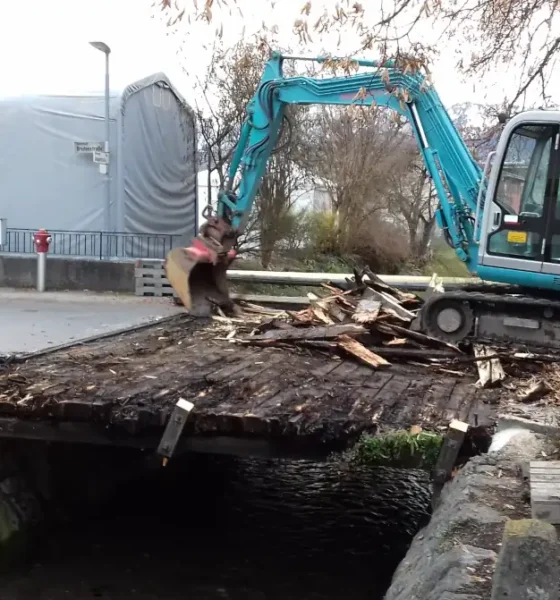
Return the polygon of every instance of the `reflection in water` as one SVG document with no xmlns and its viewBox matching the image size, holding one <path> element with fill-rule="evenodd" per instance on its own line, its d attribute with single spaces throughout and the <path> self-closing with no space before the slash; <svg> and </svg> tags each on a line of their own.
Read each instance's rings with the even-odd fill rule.
<svg viewBox="0 0 560 600">
<path fill-rule="evenodd" d="M 2 600 L 29 598 L 47 600 L 104 598 L 113 600 L 258 599 L 275 600 L 332 599 L 380 599 L 415 532 L 427 519 L 430 499 L 427 473 L 412 470 L 366 469 L 351 472 L 334 464 L 291 461 L 260 461 L 198 455 L 192 455 L 156 473 L 122 486 L 104 509 L 93 518 L 81 520 L 63 533 L 52 533 L 40 554 L 40 561 L 23 577 L 19 576 L 2 588 Z"/>
</svg>

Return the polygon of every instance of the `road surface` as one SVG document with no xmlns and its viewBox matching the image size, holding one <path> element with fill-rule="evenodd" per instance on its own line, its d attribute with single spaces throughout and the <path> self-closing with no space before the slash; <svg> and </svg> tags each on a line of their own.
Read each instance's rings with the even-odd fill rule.
<svg viewBox="0 0 560 600">
<path fill-rule="evenodd" d="M 12 290 L 3 287 L 0 291 L 0 354 L 31 352 L 114 330 L 128 327 L 158 319 L 184 310 L 174 305 L 169 298 L 151 298 L 80 292 L 47 292 L 40 294 L 34 291 Z"/>
</svg>

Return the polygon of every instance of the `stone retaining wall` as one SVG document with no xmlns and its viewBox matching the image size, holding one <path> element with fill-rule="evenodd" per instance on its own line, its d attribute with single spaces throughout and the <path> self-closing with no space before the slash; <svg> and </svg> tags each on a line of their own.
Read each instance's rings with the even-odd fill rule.
<svg viewBox="0 0 560 600">
<path fill-rule="evenodd" d="M 505 524 L 511 519 L 530 518 L 529 491 L 528 484 L 523 475 L 522 465 L 527 461 L 542 457 L 541 452 L 549 453 L 549 441 L 527 431 L 519 431 L 501 450 L 474 458 L 444 487 L 439 505 L 435 510 L 429 524 L 416 535 L 406 556 L 396 571 L 384 600 L 491 600 L 492 582 L 502 544 Z"/>
<path fill-rule="evenodd" d="M 18 455 L 16 448 L 8 442 L 0 442 L 0 570 L 7 568 L 13 563 L 24 556 L 28 548 L 31 535 L 33 530 L 42 520 L 44 502 L 21 461 L 22 455 Z"/>
</svg>

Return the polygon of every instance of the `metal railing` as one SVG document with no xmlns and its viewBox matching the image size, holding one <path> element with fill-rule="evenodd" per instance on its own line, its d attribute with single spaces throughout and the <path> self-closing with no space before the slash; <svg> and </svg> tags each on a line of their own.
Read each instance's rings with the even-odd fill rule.
<svg viewBox="0 0 560 600">
<path fill-rule="evenodd" d="M 164 259 L 167 253 L 173 248 L 185 242 L 184 236 L 167 234 L 151 234 L 116 232 L 49 230 L 52 240 L 49 249 L 49 255 L 68 256 L 84 258 L 109 259 L 134 259 L 138 258 L 157 259 Z M 6 239 L 0 251 L 4 253 L 30 254 L 35 252 L 33 241 L 33 235 L 37 230 L 7 228 Z"/>
<path fill-rule="evenodd" d="M 330 282 L 336 285 L 343 285 L 355 276 L 351 273 L 337 273 L 270 271 L 255 271 L 230 269 L 227 274 L 229 280 L 236 283 L 305 286 L 315 287 Z M 431 280 L 431 276 L 403 275 L 378 275 L 384 282 L 395 287 L 412 291 L 421 291 L 426 289 Z M 445 287 L 450 289 L 483 284 L 481 280 L 475 277 L 442 277 L 442 282 Z M 367 275 L 363 279 L 368 280 Z"/>
<path fill-rule="evenodd" d="M 335 285 L 343 285 L 354 278 L 354 273 L 315 272 L 254 270 L 238 269 L 228 269 L 227 274 L 228 280 L 233 284 L 255 284 L 260 285 L 318 287 L 329 282 Z M 379 274 L 379 278 L 386 283 L 400 289 L 417 292 L 426 290 L 432 278 L 431 276 L 415 275 L 391 275 Z M 466 286 L 473 287 L 489 285 L 502 285 L 487 282 L 473 276 L 467 277 L 440 277 L 441 282 L 445 289 L 459 289 Z M 138 267 L 136 277 L 141 278 L 145 275 L 141 267 L 148 266 L 152 269 L 163 268 L 163 260 L 144 260 Z M 367 274 L 364 279 L 368 279 Z"/>
</svg>

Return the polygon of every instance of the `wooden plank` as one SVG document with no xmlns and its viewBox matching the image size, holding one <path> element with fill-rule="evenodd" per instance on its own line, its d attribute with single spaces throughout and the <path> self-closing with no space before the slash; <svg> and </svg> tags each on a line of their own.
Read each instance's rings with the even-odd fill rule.
<svg viewBox="0 0 560 600">
<path fill-rule="evenodd" d="M 401 318 L 408 322 L 412 321 L 415 317 L 415 314 L 404 308 L 398 301 L 388 294 L 383 292 L 380 292 L 368 287 L 364 293 L 362 298 L 368 299 L 366 298 L 374 299 L 380 302 L 383 307 L 393 311 Z"/>
<path fill-rule="evenodd" d="M 478 385 L 483 388 L 497 383 L 505 379 L 506 375 L 498 358 L 494 358 L 489 360 L 477 360 L 475 363 L 478 371 L 479 377 Z M 496 349 L 476 344 L 473 347 L 474 354 L 476 358 L 482 358 L 486 356 L 493 356 L 497 353 Z"/>
<path fill-rule="evenodd" d="M 533 461 L 529 462 L 530 482 L 531 510 L 533 518 L 542 520 L 554 525 L 560 525 L 560 461 Z"/>
<path fill-rule="evenodd" d="M 434 470 L 433 487 L 433 497 L 432 501 L 434 508 L 438 505 L 440 495 L 444 485 L 451 476 L 460 449 L 462 445 L 469 427 L 468 424 L 454 419 L 450 424 Z"/>
<path fill-rule="evenodd" d="M 326 362 L 318 367 L 310 371 L 310 376 L 317 378 L 324 378 L 331 372 L 341 365 L 341 361 L 340 360 L 331 359 Z"/>
<path fill-rule="evenodd" d="M 381 303 L 380 301 L 364 298 L 359 301 L 352 317 L 353 320 L 361 324 L 375 323 L 381 309 Z"/>
<path fill-rule="evenodd" d="M 374 353 L 363 345 L 349 336 L 347 335 L 341 335 L 337 342 L 338 346 L 344 349 L 348 353 L 355 357 L 362 362 L 373 368 L 385 367 L 390 366 L 390 363 L 380 356 Z"/>
<path fill-rule="evenodd" d="M 165 278 L 166 276 L 165 271 L 162 265 L 160 268 L 136 267 L 134 271 L 135 278 L 147 279 L 156 278 Z"/>
<path fill-rule="evenodd" d="M 473 394 L 471 397 L 471 406 L 467 416 L 464 420 L 469 423 L 470 426 L 475 427 L 481 426 L 482 427 L 491 427 L 493 423 L 492 414 L 492 410 L 489 404 L 488 404 L 481 398 Z"/>
<path fill-rule="evenodd" d="M 548 473 L 539 473 L 538 475 L 538 479 L 539 479 L 541 483 L 548 483 L 548 481 L 551 485 L 558 484 L 556 483 L 560 480 L 559 478 L 559 474 L 560 474 L 557 470 L 556 472 Z"/>
<path fill-rule="evenodd" d="M 408 427 L 412 425 L 417 424 L 423 427 L 433 424 L 437 419 L 438 413 L 435 407 L 435 403 L 440 396 L 445 394 L 447 390 L 443 387 L 434 394 L 433 381 L 428 377 L 420 379 L 411 381 L 406 390 L 406 402 L 402 410 L 398 412 L 396 423 L 399 427 Z M 451 390 L 449 390 L 448 398 Z"/>
<path fill-rule="evenodd" d="M 365 379 L 362 384 L 363 387 L 370 389 L 374 391 L 379 391 L 393 378 L 393 374 L 386 371 L 373 374 Z"/>
<path fill-rule="evenodd" d="M 426 335 L 400 326 L 392 323 L 388 323 L 377 326 L 378 330 L 391 335 L 399 335 L 417 342 L 425 346 L 439 348 L 444 346 L 459 354 L 463 354 L 458 347 L 450 343 Z"/>
<path fill-rule="evenodd" d="M 353 374 L 359 369 L 359 364 L 352 361 L 340 361 L 335 369 L 330 371 L 328 377 L 329 380 L 333 380 L 349 382 L 353 379 Z"/>
<path fill-rule="evenodd" d="M 444 424 L 456 418 L 461 414 L 468 414 L 469 408 L 464 407 L 471 407 L 472 399 L 475 390 L 472 383 L 468 383 L 456 382 L 452 389 L 450 396 L 446 401 L 437 406 L 441 412 L 441 419 Z"/>
<path fill-rule="evenodd" d="M 392 377 L 385 372 L 381 372 L 373 378 L 368 377 L 363 384 L 353 391 L 350 398 L 353 402 L 349 414 L 349 420 L 353 421 L 362 420 L 366 420 L 368 424 L 377 423 L 385 407 L 378 400 L 379 393 Z M 369 384 L 366 387 L 365 383 Z"/>
<path fill-rule="evenodd" d="M 228 380 L 239 372 L 250 368 L 254 366 L 256 362 L 261 362 L 262 358 L 255 354 L 251 354 L 250 356 L 231 365 L 221 368 L 206 376 L 206 379 L 211 383 L 215 383 Z"/>
<path fill-rule="evenodd" d="M 295 328 L 292 330 L 272 330 L 268 331 L 263 334 L 240 339 L 240 341 L 248 342 L 253 341 L 268 341 L 273 342 L 287 340 L 312 339 L 335 339 L 343 334 L 350 335 L 357 335 L 365 333 L 367 330 L 362 326 L 354 324 L 345 324 L 343 325 L 336 325 L 320 327 L 300 328 Z"/>
<path fill-rule="evenodd" d="M 398 405 L 400 401 L 406 402 L 406 396 L 404 393 L 407 389 L 410 383 L 410 378 L 405 378 L 397 375 L 390 378 L 378 391 L 374 398 L 379 407 L 374 416 L 376 422 L 381 422 L 381 417 L 386 416 L 386 423 L 393 426 L 397 419 L 393 412 L 394 407 Z"/>
<path fill-rule="evenodd" d="M 136 290 L 146 289 L 161 288 L 167 288 L 172 289 L 172 287 L 168 282 L 161 280 L 148 280 L 142 279 L 144 280 L 136 280 L 135 285 Z"/>
<path fill-rule="evenodd" d="M 558 472 L 560 473 L 560 465 L 555 464 L 554 462 L 542 461 L 542 466 L 537 465 L 539 464 L 534 464 L 533 468 L 535 472 L 539 472 L 543 474 L 551 472 L 553 473 Z"/>
<path fill-rule="evenodd" d="M 300 403 L 305 391 L 306 386 L 299 386 L 281 390 L 278 394 L 267 397 L 257 404 L 251 412 L 251 415 L 260 418 L 264 418 L 271 415 L 274 410 L 278 410 L 290 404 L 294 400 L 298 403 Z M 326 384 L 324 387 L 326 394 L 326 390 L 330 389 L 330 385 Z M 321 385 L 317 387 L 321 388 Z"/>
</svg>

